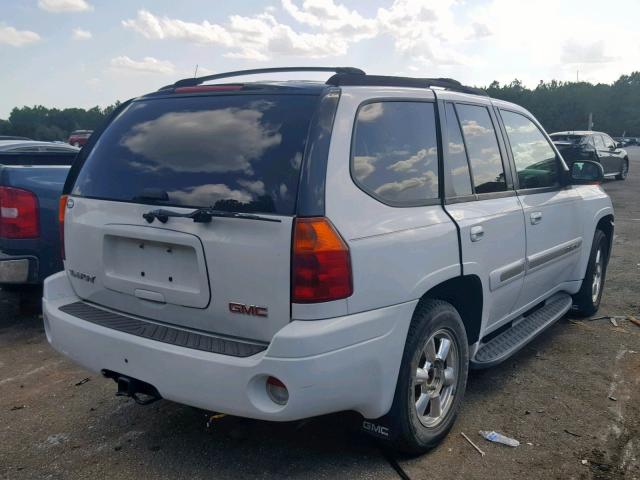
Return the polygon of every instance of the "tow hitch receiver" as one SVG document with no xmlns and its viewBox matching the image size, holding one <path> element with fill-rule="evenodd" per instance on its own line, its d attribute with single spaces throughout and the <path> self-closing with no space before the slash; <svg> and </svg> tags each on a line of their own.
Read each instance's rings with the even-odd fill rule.
<svg viewBox="0 0 640 480">
<path fill-rule="evenodd" d="M 116 396 L 124 396 L 132 398 L 138 405 L 148 405 L 162 398 L 156 388 L 151 384 L 108 370 L 102 370 L 103 377 L 112 378 L 117 384 L 118 388 Z"/>
</svg>

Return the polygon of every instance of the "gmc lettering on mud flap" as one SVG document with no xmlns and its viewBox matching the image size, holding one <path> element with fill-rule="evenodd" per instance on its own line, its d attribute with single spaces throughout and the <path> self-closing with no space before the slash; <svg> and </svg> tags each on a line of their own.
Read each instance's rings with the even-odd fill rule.
<svg viewBox="0 0 640 480">
<path fill-rule="evenodd" d="M 365 420 L 362 424 L 363 429 L 369 432 L 385 437 L 389 437 L 389 431 L 388 427 L 385 427 Z"/>
<path fill-rule="evenodd" d="M 268 309 L 265 307 L 261 307 L 253 305 L 248 305 L 237 303 L 229 303 L 229 311 L 233 313 L 248 315 L 252 316 L 267 317 L 268 315 Z"/>
</svg>

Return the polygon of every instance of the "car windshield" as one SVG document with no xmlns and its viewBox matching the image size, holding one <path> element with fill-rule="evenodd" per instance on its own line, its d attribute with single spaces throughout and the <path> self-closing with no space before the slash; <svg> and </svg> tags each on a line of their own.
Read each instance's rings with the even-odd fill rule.
<svg viewBox="0 0 640 480">
<path fill-rule="evenodd" d="M 289 215 L 294 213 L 300 169 L 310 121 L 318 101 L 318 95 L 248 94 L 234 94 L 150 99 L 133 102 L 115 119 L 100 138 L 82 168 L 72 191 L 74 195 L 111 200 L 190 207 L 194 208 L 207 207 L 229 211 L 275 213 Z"/>
</svg>

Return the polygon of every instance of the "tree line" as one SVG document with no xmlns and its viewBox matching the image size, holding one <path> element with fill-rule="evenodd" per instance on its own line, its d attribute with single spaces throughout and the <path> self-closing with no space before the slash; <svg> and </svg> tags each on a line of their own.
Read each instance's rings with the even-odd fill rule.
<svg viewBox="0 0 640 480">
<path fill-rule="evenodd" d="M 526 108 L 534 114 L 548 132 L 571 130 L 584 130 L 588 128 L 589 115 L 592 114 L 594 130 L 606 132 L 613 136 L 640 136 L 640 72 L 634 72 L 629 75 L 623 75 L 612 84 L 593 84 L 586 82 L 541 82 L 533 89 L 525 87 L 521 81 L 516 80 L 504 85 L 494 81 L 485 89 L 491 97 L 516 103 Z M 78 129 L 95 129 L 120 104 L 118 102 L 103 109 L 97 106 L 89 109 L 75 108 L 56 109 L 39 105 L 31 107 L 14 107 L 7 120 L 0 119 L 0 135 L 17 135 L 39 140 L 66 140 L 71 132 Z"/>
<path fill-rule="evenodd" d="M 593 130 L 603 131 L 613 136 L 629 136 L 640 137 L 640 72 L 634 72 L 629 75 L 622 75 L 612 84 L 593 84 L 586 82 L 541 82 L 533 89 L 526 88 L 518 79 L 504 86 L 494 81 L 485 89 L 490 96 L 519 104 L 532 112 L 548 132 L 572 130 L 584 130 L 588 129 L 589 115 L 592 114 Z"/>
<path fill-rule="evenodd" d="M 97 106 L 89 109 L 77 108 L 67 108 L 63 109 L 49 108 L 39 105 L 31 107 L 27 106 L 13 108 L 7 120 L 0 119 L 0 135 L 22 136 L 36 140 L 50 141 L 59 140 L 66 141 L 72 131 L 82 129 L 92 130 L 98 127 L 113 110 L 121 103 L 117 102 L 105 108 Z"/>
</svg>

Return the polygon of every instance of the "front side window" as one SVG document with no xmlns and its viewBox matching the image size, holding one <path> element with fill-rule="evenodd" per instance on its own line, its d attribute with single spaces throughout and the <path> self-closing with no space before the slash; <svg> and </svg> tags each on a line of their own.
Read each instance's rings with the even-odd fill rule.
<svg viewBox="0 0 640 480">
<path fill-rule="evenodd" d="M 359 109 L 356 120 L 352 150 L 351 171 L 356 184 L 367 193 L 384 203 L 396 206 L 419 205 L 438 198 L 438 156 L 434 104 L 429 102 L 393 101 L 367 103 Z"/>
<path fill-rule="evenodd" d="M 606 148 L 610 149 L 615 147 L 615 142 L 607 135 L 602 135 L 603 141 L 604 139 L 605 148 Z"/>
<path fill-rule="evenodd" d="M 475 187 L 476 194 L 499 192 L 507 190 L 506 180 L 496 133 L 489 113 L 486 107 L 473 105 L 457 104 L 456 108 L 463 132 Z"/>
<path fill-rule="evenodd" d="M 518 113 L 501 110 L 501 114 L 505 127 L 515 162 L 520 188 L 538 188 L 554 186 L 558 184 L 558 163 L 555 152 L 541 131 L 530 119 Z"/>
</svg>

